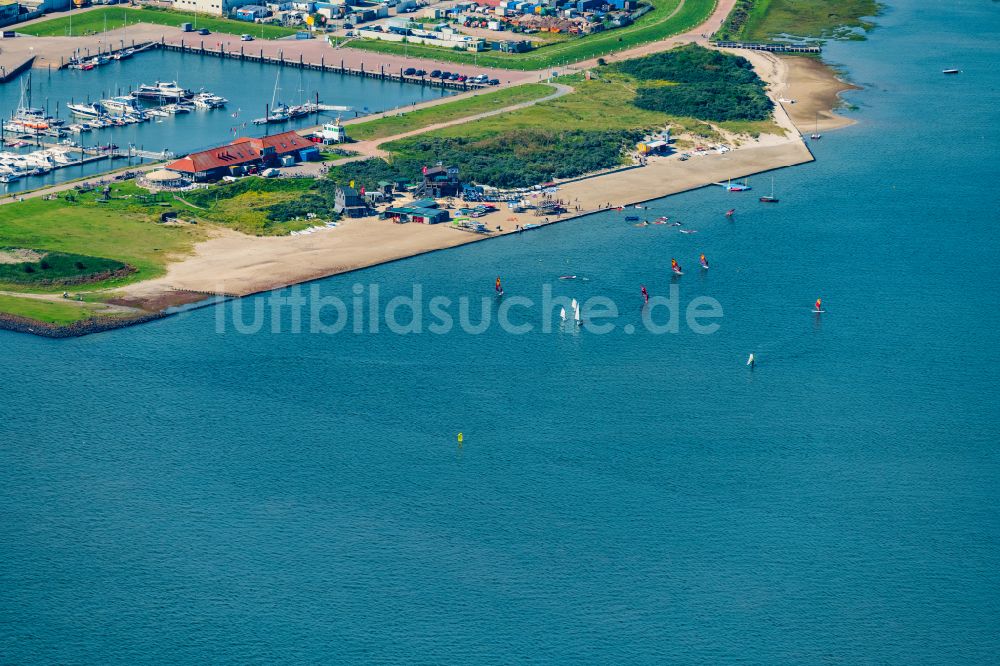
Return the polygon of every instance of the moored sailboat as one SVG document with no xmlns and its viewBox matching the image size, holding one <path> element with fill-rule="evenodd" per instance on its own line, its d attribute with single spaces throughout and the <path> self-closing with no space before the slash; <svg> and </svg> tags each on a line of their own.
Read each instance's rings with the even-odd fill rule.
<svg viewBox="0 0 1000 666">
<path fill-rule="evenodd" d="M 815 117 L 815 128 L 813 133 L 810 138 L 813 140 L 818 140 L 822 138 L 822 134 L 818 131 L 818 112 Z"/>
<path fill-rule="evenodd" d="M 774 196 L 774 179 L 772 175 L 771 182 L 771 194 L 762 196 L 759 199 L 760 202 L 769 203 L 778 203 L 779 199 Z"/>
</svg>

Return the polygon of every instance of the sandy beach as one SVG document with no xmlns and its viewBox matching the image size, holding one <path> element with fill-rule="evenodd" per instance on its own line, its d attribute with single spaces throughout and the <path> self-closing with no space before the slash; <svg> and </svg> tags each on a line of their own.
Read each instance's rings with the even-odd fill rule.
<svg viewBox="0 0 1000 666">
<path fill-rule="evenodd" d="M 855 124 L 854 120 L 837 114 L 836 110 L 842 105 L 841 93 L 848 90 L 858 90 L 858 86 L 842 81 L 831 67 L 816 59 L 807 57 L 770 56 L 778 61 L 777 66 L 786 68 L 786 73 L 782 75 L 783 84 L 778 87 L 779 98 L 795 100 L 795 103 L 781 103 L 784 109 L 801 133 L 811 133 L 815 129 L 818 115 L 818 127 L 820 131 L 828 131 Z"/>
<path fill-rule="evenodd" d="M 487 236 L 461 231 L 446 225 L 395 224 L 385 220 L 348 220 L 337 227 L 307 235 L 260 238 L 221 229 L 213 238 L 197 245 L 192 255 L 169 266 L 165 277 L 126 287 L 125 298 L 147 301 L 162 298 L 165 293 L 176 290 L 243 296 L 507 234 L 514 233 L 516 225 L 545 224 L 545 219 L 503 210 L 483 219 L 492 230 L 499 226 L 503 229 Z M 813 157 L 802 140 L 798 126 L 777 99 L 789 89 L 789 77 L 799 69 L 770 54 L 750 51 L 737 51 L 753 63 L 760 76 L 769 83 L 769 93 L 776 102 L 775 121 L 783 130 L 783 135 L 763 135 L 757 139 L 745 140 L 730 152 L 706 154 L 682 161 L 675 157 L 652 158 L 646 166 L 599 175 L 561 184 L 556 195 L 573 209 L 571 213 L 547 221 L 551 224 L 598 212 L 608 206 L 632 205 L 724 181 L 811 161 Z M 808 70 L 809 74 L 808 84 L 798 83 L 800 94 L 835 100 L 842 85 L 828 68 Z M 816 108 L 818 103 L 810 103 L 807 108 Z M 376 143 L 395 139 L 391 136 Z"/>
<path fill-rule="evenodd" d="M 800 136 L 812 127 L 816 114 L 820 114 L 820 129 L 833 129 L 853 122 L 831 112 L 839 102 L 839 93 L 852 87 L 838 80 L 831 69 L 811 58 L 786 58 L 763 52 L 732 50 L 752 62 L 759 75 L 767 81 L 781 135 L 763 135 L 755 139 L 744 137 L 730 143 L 732 151 L 694 156 L 683 162 L 677 156 L 651 158 L 645 166 L 591 176 L 561 184 L 556 194 L 573 212 L 548 220 L 528 214 L 513 215 L 506 207 L 483 220 L 494 232 L 488 235 L 471 233 L 446 225 L 395 224 L 385 220 L 345 220 L 336 227 L 301 235 L 281 237 L 256 237 L 218 228 L 189 255 L 169 265 L 165 277 L 130 285 L 115 293 L 124 301 L 150 307 L 172 300 L 173 295 L 198 293 L 243 296 L 508 234 L 524 224 L 546 225 L 591 214 L 612 206 L 632 205 L 724 181 L 810 161 L 814 158 Z M 384 60 L 387 66 L 399 66 L 397 60 L 347 48 L 335 50 L 317 39 L 306 42 L 254 42 L 253 47 L 268 52 L 287 49 L 309 61 L 344 57 L 351 65 L 355 59 Z M 99 37 L 83 38 L 26 38 L 16 41 L 21 50 L 39 57 L 35 66 L 45 66 Z M 722 0 L 707 24 L 683 35 L 613 55 L 614 60 L 638 56 L 691 41 L 702 42 L 732 7 L 733 0 Z M 183 33 L 169 27 L 140 25 L 129 27 L 129 38 L 178 40 Z M 539 72 L 498 72 L 505 82 L 537 80 Z M 363 146 L 365 155 L 379 155 L 378 145 L 399 137 L 389 137 Z M 114 30 L 101 37 L 104 44 L 125 38 Z M 228 37 L 212 36 L 213 41 L 221 38 L 224 48 L 236 47 Z M 556 85 L 554 96 L 570 92 L 569 86 Z M 796 104 L 778 103 L 781 98 L 796 99 Z M 589 63 L 578 63 L 570 69 L 588 68 Z M 475 116 L 445 125 L 474 120 Z M 429 105 L 456 98 L 429 101 Z"/>
</svg>

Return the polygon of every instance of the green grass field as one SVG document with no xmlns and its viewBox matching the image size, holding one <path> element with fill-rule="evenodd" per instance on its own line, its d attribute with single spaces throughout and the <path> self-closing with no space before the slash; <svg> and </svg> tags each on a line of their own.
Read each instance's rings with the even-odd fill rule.
<svg viewBox="0 0 1000 666">
<path fill-rule="evenodd" d="M 0 206 L 0 246 L 72 253 L 112 259 L 134 266 L 138 271 L 123 278 L 88 284 L 87 289 L 98 289 L 151 278 L 163 274 L 169 258 L 184 255 L 203 234 L 197 228 L 162 225 L 155 222 L 157 212 L 170 209 L 165 207 L 140 206 L 134 199 L 118 199 L 105 204 L 96 203 L 94 193 L 79 195 L 77 201 L 33 199 Z M 142 191 L 133 185 L 114 185 L 113 196 L 133 195 Z M 24 291 L 30 287 L 22 284 L 0 282 L 0 289 Z M 30 286 L 32 291 L 63 291 L 60 287 Z"/>
<path fill-rule="evenodd" d="M 360 123 L 348 125 L 347 132 L 349 137 L 356 140 L 366 140 L 383 138 L 445 122 L 535 100 L 551 94 L 555 91 L 554 87 L 544 84 L 527 84 L 498 90 L 414 111 Z"/>
<path fill-rule="evenodd" d="M 302 196 L 312 183 L 312 179 L 281 179 L 260 182 L 262 185 L 281 184 L 289 187 L 273 191 L 246 191 L 235 196 L 212 199 L 212 190 L 206 190 L 204 195 L 196 202 L 197 208 L 177 202 L 177 208 L 188 218 L 195 218 L 202 222 L 220 224 L 244 233 L 257 236 L 276 235 L 285 235 L 292 231 L 303 229 L 312 226 L 313 222 L 305 221 L 276 222 L 268 219 L 267 208 L 276 204 L 293 201 Z"/>
<path fill-rule="evenodd" d="M 598 130 L 631 129 L 641 127 L 651 127 L 665 123 L 668 119 L 667 115 L 638 109 L 627 103 L 635 96 L 636 83 L 628 77 L 602 72 L 600 79 L 586 81 L 579 74 L 562 78 L 576 89 L 574 93 L 509 113 L 437 130 L 430 134 L 441 136 L 473 136 L 527 128 L 549 129 Z M 385 146 L 389 148 L 396 144 L 390 143 Z"/>
<path fill-rule="evenodd" d="M 564 130 L 620 130 L 661 128 L 669 123 L 688 128 L 697 127 L 699 123 L 690 119 L 673 118 L 665 114 L 636 108 L 631 102 L 640 84 L 631 77 L 602 68 L 595 79 L 587 82 L 581 74 L 561 77 L 562 81 L 574 87 L 573 93 L 519 110 L 441 129 L 418 136 L 444 136 L 459 137 L 482 136 L 521 129 Z M 390 150 L 398 146 L 396 141 L 383 146 Z"/>
<path fill-rule="evenodd" d="M 95 314 L 94 310 L 84 305 L 77 304 L 69 301 L 65 303 L 6 295 L 0 293 L 0 312 L 14 315 L 37 321 L 58 325 L 65 325 L 90 318 Z"/>
<path fill-rule="evenodd" d="M 547 69 L 602 56 L 681 33 L 700 25 L 710 16 L 717 0 L 655 0 L 654 9 L 638 19 L 634 24 L 623 28 L 553 43 L 526 53 L 514 54 L 496 54 L 489 52 L 478 54 L 431 46 L 380 41 L 369 39 L 359 39 L 351 42 L 350 47 L 383 53 L 400 54 L 460 63 L 519 70 L 532 70 Z"/>
<path fill-rule="evenodd" d="M 38 36 L 75 36 L 98 33 L 137 23 L 145 23 L 177 27 L 186 22 L 192 23 L 196 29 L 206 28 L 213 32 L 238 35 L 248 32 L 257 38 L 272 39 L 293 35 L 297 29 L 275 26 L 267 26 L 206 15 L 156 9 L 134 9 L 119 7 L 110 7 L 81 12 L 77 11 L 18 29 L 18 32 Z"/>
<path fill-rule="evenodd" d="M 67 253 L 47 251 L 37 258 L 25 259 L 16 262 L 6 261 L 0 263 L 0 283 L 14 283 L 26 285 L 43 284 L 71 284 L 80 281 L 95 281 L 114 272 L 128 270 L 127 265 L 110 259 Z M 18 248 L 0 248 L 0 254 L 6 254 L 9 258 L 13 250 L 15 260 L 19 258 L 16 253 Z"/>
<path fill-rule="evenodd" d="M 847 37 L 856 35 L 855 28 L 870 29 L 874 25 L 861 18 L 877 15 L 879 7 L 876 0 L 756 0 L 745 24 L 737 39 L 752 41 L 766 41 L 781 35 L 791 35 L 804 38 Z"/>
</svg>

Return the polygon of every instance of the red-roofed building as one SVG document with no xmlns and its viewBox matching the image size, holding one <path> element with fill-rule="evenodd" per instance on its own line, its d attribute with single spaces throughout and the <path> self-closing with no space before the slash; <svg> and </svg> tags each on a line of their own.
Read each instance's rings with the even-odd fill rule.
<svg viewBox="0 0 1000 666">
<path fill-rule="evenodd" d="M 293 131 L 257 138 L 243 137 L 223 146 L 190 154 L 166 165 L 166 169 L 182 174 L 196 181 L 213 181 L 227 175 L 240 175 L 249 167 L 279 166 L 281 158 L 290 155 L 297 161 L 304 158 L 303 153 L 316 152 L 314 144 Z"/>
</svg>

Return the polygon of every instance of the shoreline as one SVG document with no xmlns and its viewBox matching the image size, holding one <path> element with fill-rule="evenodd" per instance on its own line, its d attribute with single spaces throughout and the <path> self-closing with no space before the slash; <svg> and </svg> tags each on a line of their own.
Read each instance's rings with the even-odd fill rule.
<svg viewBox="0 0 1000 666">
<path fill-rule="evenodd" d="M 227 229 L 195 246 L 194 255 L 169 266 L 166 276 L 124 287 L 118 291 L 129 301 L 169 299 L 173 293 L 196 292 L 212 297 L 241 298 L 261 294 L 474 243 L 530 231 L 608 211 L 602 204 L 609 190 L 602 186 L 594 187 L 594 180 L 609 179 L 604 185 L 617 189 L 626 185 L 634 195 L 626 200 L 613 199 L 613 206 L 627 207 L 643 204 L 676 194 L 711 186 L 728 178 L 743 178 L 812 161 L 812 155 L 800 139 L 737 149 L 725 154 L 692 158 L 703 161 L 692 178 L 690 164 L 673 159 L 654 163 L 642 169 L 645 178 L 635 181 L 636 169 L 577 180 L 560 187 L 559 194 L 564 200 L 573 196 L 589 207 L 546 221 L 523 214 L 509 216 L 501 221 L 504 231 L 483 235 L 457 230 L 448 225 L 397 224 L 386 220 L 359 220 L 307 236 L 251 237 Z M 113 326 L 69 332 L 65 337 L 92 333 L 169 316 L 169 312 L 161 311 L 148 318 L 142 317 Z M 514 225 L 537 224 L 528 230 L 514 231 Z M 213 277 L 226 272 L 227 278 Z M 747 159 L 732 159 L 740 155 Z"/>
<path fill-rule="evenodd" d="M 769 53 L 731 49 L 722 49 L 747 58 L 768 85 L 768 94 L 775 103 L 774 120 L 783 134 L 766 134 L 754 139 L 726 140 L 735 147 L 727 153 L 696 156 L 682 162 L 675 156 L 651 158 L 645 166 L 580 177 L 558 184 L 557 196 L 571 211 L 548 221 L 530 214 L 515 214 L 503 209 L 483 220 L 490 228 L 503 230 L 481 235 L 459 230 L 449 225 L 397 224 L 388 220 L 344 220 L 337 227 L 299 236 L 257 237 L 222 228 L 213 229 L 209 238 L 196 244 L 189 256 L 168 265 L 164 276 L 116 289 L 118 301 L 135 304 L 149 313 L 132 318 L 99 318 L 62 327 L 16 321 L 16 328 L 0 319 L 0 327 L 57 338 L 84 335 L 170 316 L 176 309 L 164 306 L 184 294 L 231 297 L 254 295 L 514 233 L 517 225 L 533 224 L 542 227 L 607 211 L 609 207 L 632 206 L 737 178 L 742 178 L 812 161 L 813 156 L 802 136 L 812 129 L 813 114 L 821 114 L 821 130 L 844 127 L 856 121 L 833 113 L 843 91 L 858 88 L 837 78 L 833 69 L 814 59 L 778 57 Z M 793 104 L 779 102 L 792 94 L 802 99 Z"/>
<path fill-rule="evenodd" d="M 307 235 L 259 238 L 219 229 L 211 238 L 196 245 L 191 256 L 169 265 L 164 277 L 124 287 L 124 294 L 137 299 L 175 290 L 246 296 L 423 254 L 513 233 L 515 226 L 533 223 L 543 226 L 604 211 L 606 205 L 634 205 L 735 178 L 741 178 L 814 160 L 791 118 L 777 101 L 789 70 L 774 66 L 766 53 L 737 51 L 749 59 L 769 85 L 768 93 L 775 101 L 774 120 L 784 131 L 784 136 L 764 135 L 727 153 L 700 156 L 681 163 L 676 157 L 654 158 L 644 167 L 581 178 L 559 185 L 557 196 L 569 206 L 581 208 L 546 223 L 525 214 L 514 215 L 505 210 L 484 219 L 489 227 L 503 226 L 504 231 L 486 236 L 470 234 L 444 225 L 397 224 L 383 220 L 345 220 L 338 227 Z M 830 74 L 825 85 L 831 90 L 840 84 Z"/>
<path fill-rule="evenodd" d="M 843 80 L 832 66 L 814 58 L 799 56 L 783 56 L 775 58 L 779 61 L 779 67 L 784 67 L 786 71 L 783 84 L 778 88 L 779 98 L 794 99 L 795 103 L 780 103 L 802 135 L 808 134 L 818 127 L 818 131 L 830 131 L 843 128 L 855 124 L 857 120 L 838 114 L 837 110 L 844 107 L 843 93 L 853 90 L 861 90 L 861 87 Z"/>
</svg>

